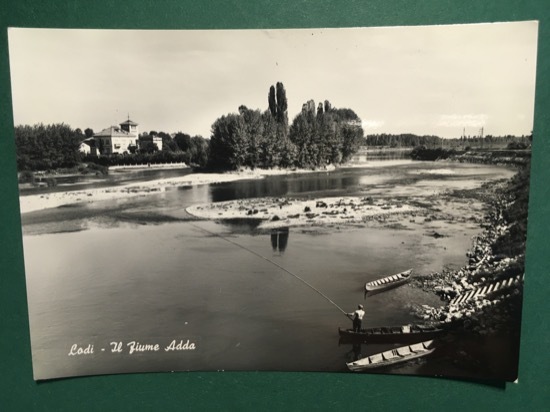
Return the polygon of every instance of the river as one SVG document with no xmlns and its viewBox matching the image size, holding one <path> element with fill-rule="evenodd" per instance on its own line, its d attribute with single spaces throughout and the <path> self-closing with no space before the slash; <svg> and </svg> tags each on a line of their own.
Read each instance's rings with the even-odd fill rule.
<svg viewBox="0 0 550 412">
<path fill-rule="evenodd" d="M 264 179 L 178 188 L 146 196 L 75 205 L 23 214 L 22 219 L 34 372 L 37 379 L 78 375 L 154 371 L 219 370 L 347 371 L 345 363 L 357 355 L 349 345 L 339 345 L 338 327 L 349 327 L 351 323 L 338 308 L 308 286 L 258 255 L 264 256 L 305 280 L 349 313 L 361 302 L 366 307 L 365 326 L 398 325 L 416 320 L 411 313 L 412 305 L 440 305 L 438 297 L 408 285 L 364 299 L 364 282 L 411 268 L 419 275 L 464 265 L 473 236 L 481 230 L 476 219 L 482 216 L 485 205 L 470 197 L 448 195 L 450 190 L 474 189 L 483 183 L 512 177 L 513 169 L 494 166 L 433 162 L 387 161 L 328 172 L 269 177 Z M 184 211 L 193 204 L 267 196 L 312 197 L 345 196 L 424 201 L 443 213 L 463 218 L 449 219 L 409 218 L 387 223 L 374 222 L 351 226 L 295 228 L 275 234 L 257 230 L 252 223 L 197 221 Z M 467 375 L 455 365 L 436 365 L 430 369 L 429 360 L 421 360 L 389 369 L 384 373 Z M 158 342 L 159 349 L 129 354 L 129 341 L 152 346 Z M 362 356 L 395 347 L 390 345 L 361 345 Z M 173 342 L 187 344 L 187 350 L 164 350 Z M 92 354 L 69 355 L 71 348 L 92 349 Z M 175 174 L 175 170 L 155 172 L 154 179 Z M 121 341 L 124 350 L 112 352 Z"/>
</svg>

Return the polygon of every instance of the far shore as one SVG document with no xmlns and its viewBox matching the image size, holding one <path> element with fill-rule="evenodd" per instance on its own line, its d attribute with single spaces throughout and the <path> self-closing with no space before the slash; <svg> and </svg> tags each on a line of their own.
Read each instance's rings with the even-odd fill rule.
<svg viewBox="0 0 550 412">
<path fill-rule="evenodd" d="M 159 179 L 146 182 L 134 183 L 118 186 L 72 191 L 65 191 L 52 193 L 20 195 L 20 213 L 25 213 L 81 203 L 92 203 L 101 201 L 143 196 L 162 192 L 169 188 L 192 186 L 230 182 L 241 180 L 263 179 L 268 176 L 322 172 L 327 172 L 335 170 L 334 166 L 330 165 L 323 169 L 257 169 L 253 170 L 245 169 L 236 172 L 214 173 L 194 173 L 183 176 L 166 179 Z"/>
</svg>

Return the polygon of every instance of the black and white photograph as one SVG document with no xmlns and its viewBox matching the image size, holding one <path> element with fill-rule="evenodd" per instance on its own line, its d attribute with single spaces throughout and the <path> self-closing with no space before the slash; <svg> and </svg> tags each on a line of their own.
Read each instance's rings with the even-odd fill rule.
<svg viewBox="0 0 550 412">
<path fill-rule="evenodd" d="M 301 371 L 412 375 L 515 382 L 518 378 L 531 155 L 534 115 L 538 25 L 536 21 L 477 24 L 346 28 L 238 30 L 134 30 L 11 28 L 8 32 L 18 182 L 34 380 L 90 375 L 178 371 Z"/>
</svg>

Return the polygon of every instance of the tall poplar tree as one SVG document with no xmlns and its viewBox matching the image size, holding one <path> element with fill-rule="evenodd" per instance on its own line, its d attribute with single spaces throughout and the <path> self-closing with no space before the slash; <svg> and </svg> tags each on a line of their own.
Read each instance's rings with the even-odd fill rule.
<svg viewBox="0 0 550 412">
<path fill-rule="evenodd" d="M 276 118 L 277 122 L 285 126 L 285 128 L 288 124 L 288 120 L 287 113 L 288 105 L 286 96 L 286 92 L 284 86 L 281 82 L 276 82 L 276 97 L 277 111 Z"/>
<path fill-rule="evenodd" d="M 274 118 L 277 116 L 277 105 L 276 100 L 275 87 L 271 86 L 268 94 L 268 98 L 269 110 L 271 114 Z"/>
</svg>

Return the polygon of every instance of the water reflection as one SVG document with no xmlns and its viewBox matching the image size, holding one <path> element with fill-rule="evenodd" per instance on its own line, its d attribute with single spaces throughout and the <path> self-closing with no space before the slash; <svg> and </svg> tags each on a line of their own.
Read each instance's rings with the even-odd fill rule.
<svg viewBox="0 0 550 412">
<path fill-rule="evenodd" d="M 313 176 L 280 177 L 222 185 L 203 185 L 120 201 L 99 202 L 95 205 L 39 211 L 24 217 L 35 232 L 48 233 L 76 227 L 72 221 L 92 222 L 95 230 L 38 236 L 24 236 L 29 292 L 34 356 L 39 364 L 54 365 L 60 374 L 74 374 L 75 364 L 67 359 L 66 342 L 88 334 L 102 340 L 135 335 L 135 330 L 143 334 L 137 338 L 151 341 L 181 327 L 182 313 L 189 321 L 189 334 L 202 333 L 203 341 L 213 342 L 190 357 L 182 357 L 169 369 L 214 370 L 220 368 L 240 370 L 250 365 L 250 351 L 241 351 L 245 347 L 257 349 L 258 368 L 286 370 L 321 370 L 319 360 L 345 371 L 344 354 L 355 360 L 380 351 L 378 345 L 360 343 L 336 349 L 334 331 L 339 315 L 307 287 L 292 287 L 296 282 L 288 276 L 279 276 L 276 268 L 220 239 L 205 235 L 187 221 L 160 225 L 154 224 L 127 225 L 128 220 L 153 223 L 163 215 L 184 217 L 186 206 L 221 200 L 213 196 L 223 192 L 225 197 L 244 198 L 239 193 L 264 193 L 268 196 L 281 197 L 277 191 L 333 187 L 349 183 L 360 187 L 344 187 L 348 195 L 363 195 L 360 179 L 365 176 L 373 183 L 379 175 L 395 177 L 403 191 L 410 176 L 433 180 L 430 170 L 455 169 L 464 182 L 490 181 L 508 171 L 501 168 L 445 164 L 435 162 L 364 169 L 338 170 L 328 177 L 324 174 Z M 199 224 L 265 256 L 269 255 L 268 237 L 275 254 L 284 253 L 284 257 L 273 260 L 305 276 L 337 302 L 358 302 L 368 273 L 393 273 L 396 267 L 416 261 L 419 272 L 430 273 L 449 265 L 460 266 L 468 264 L 464 253 L 471 245 L 470 237 L 479 231 L 458 220 L 447 228 L 450 237 L 437 240 L 449 243 L 445 252 L 435 247 L 421 224 L 416 230 L 400 230 L 382 226 L 378 229 L 336 230 L 328 236 L 317 236 L 312 232 L 294 229 L 293 248 L 287 253 L 289 230 L 260 231 L 248 217 L 246 221 L 222 222 L 230 228 L 216 228 L 217 223 L 203 222 Z M 404 324 L 414 321 L 408 308 L 411 302 L 433 306 L 440 304 L 438 297 L 415 288 L 403 288 L 397 293 L 376 296 L 368 317 L 380 325 Z M 137 363 L 130 360 L 101 361 L 94 371 L 104 373 L 112 367 L 131 371 L 161 369 L 163 362 L 154 357 L 145 357 Z M 380 199 L 393 199 L 394 189 L 372 183 Z M 471 352 L 465 350 L 462 359 L 468 368 L 473 361 L 469 354 L 481 346 L 472 337 Z M 415 196 L 432 196 L 428 185 L 411 187 Z M 448 362 L 442 365 L 446 372 L 462 371 L 460 364 Z M 245 307 L 254 307 L 261 316 L 242 316 Z M 107 223 L 117 220 L 123 223 L 119 228 L 107 230 Z M 129 259 L 120 259 L 124 251 L 139 251 Z M 173 253 L 174 242 L 186 242 L 186 246 Z M 442 173 L 440 182 L 457 178 Z M 311 199 L 324 197 L 324 192 L 312 193 Z M 228 357 L 219 355 L 225 347 L 231 350 Z M 257 286 L 267 278 L 270 287 Z M 494 347 L 489 340 L 482 347 Z M 451 211 L 460 211 L 459 206 L 452 206 Z M 304 322 L 313 326 L 304 330 Z M 69 297 L 62 301 L 54 296 Z M 369 250 L 365 258 L 365 244 Z"/>
<path fill-rule="evenodd" d="M 282 227 L 284 228 L 273 229 L 271 232 L 271 243 L 273 251 L 278 251 L 281 255 L 285 251 L 288 243 L 289 233 L 289 227 Z"/>
<path fill-rule="evenodd" d="M 362 345 L 359 341 L 359 343 L 354 343 L 352 344 L 352 348 L 351 350 L 347 352 L 346 357 L 347 359 L 351 359 L 352 362 L 358 361 L 358 360 L 362 359 Z"/>
<path fill-rule="evenodd" d="M 182 169 L 176 168 L 174 169 L 149 169 L 130 171 L 116 170 L 111 172 L 106 176 L 95 174 L 71 175 L 67 176 L 63 175 L 57 175 L 51 176 L 55 181 L 55 186 L 48 187 L 44 185 L 40 185 L 36 187 L 21 187 L 19 191 L 23 194 L 36 194 L 62 192 L 68 190 L 81 190 L 115 186 L 137 182 L 144 182 L 159 179 L 164 179 L 184 176 L 192 173 L 192 169 L 188 168 Z M 38 183 L 42 180 L 39 176 Z"/>
<path fill-rule="evenodd" d="M 224 183 L 210 186 L 212 201 L 217 202 L 238 199 L 242 199 L 266 197 L 280 197 L 295 194 L 315 193 L 316 195 L 340 192 L 344 193 L 348 188 L 358 186 L 361 173 L 352 169 L 351 171 L 341 171 L 337 173 L 313 173 L 305 175 L 279 176 L 274 176 L 254 181 L 241 181 L 228 183 Z"/>
<path fill-rule="evenodd" d="M 379 160 L 396 160 L 409 159 L 412 149 L 410 148 L 388 148 L 384 149 L 372 149 L 368 151 L 365 155 L 366 161 Z"/>
</svg>

